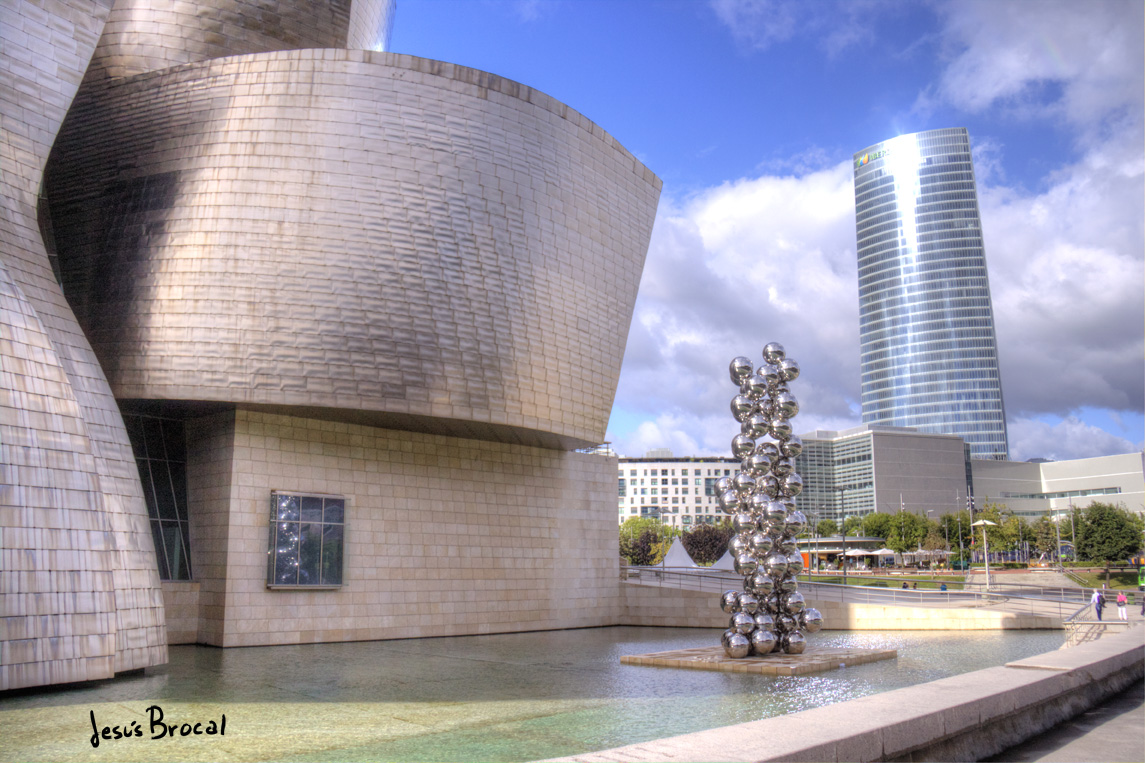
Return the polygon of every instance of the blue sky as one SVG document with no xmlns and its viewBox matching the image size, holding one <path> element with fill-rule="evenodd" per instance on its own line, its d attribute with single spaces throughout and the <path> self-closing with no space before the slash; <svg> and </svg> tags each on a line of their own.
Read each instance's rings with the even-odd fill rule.
<svg viewBox="0 0 1145 763">
<path fill-rule="evenodd" d="M 1145 402 L 1145 130 L 1145 13 L 1139 0 L 908 2 L 904 0 L 781 2 L 774 0 L 399 0 L 392 49 L 462 64 L 520 81 L 568 104 L 605 128 L 665 181 L 608 436 L 624 456 L 668 446 L 678 454 L 725 454 L 737 426 L 727 411 L 726 363 L 737 353 L 755 357 L 766 341 L 780 340 L 805 369 L 793 389 L 802 404 L 796 431 L 845 428 L 859 423 L 857 297 L 851 157 L 855 151 L 897 134 L 957 125 L 969 128 L 975 157 L 1013 458 L 1082 457 L 1142 449 Z"/>
</svg>

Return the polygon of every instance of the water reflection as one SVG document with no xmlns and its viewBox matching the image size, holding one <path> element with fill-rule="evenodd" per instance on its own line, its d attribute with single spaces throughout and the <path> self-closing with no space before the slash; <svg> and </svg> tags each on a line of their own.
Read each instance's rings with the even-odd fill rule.
<svg viewBox="0 0 1145 763">
<path fill-rule="evenodd" d="M 305 760 L 341 759 L 428 760 L 526 760 L 572 754 L 779 715 L 996 665 L 1058 648 L 1064 639 L 1061 631 L 1007 632 L 822 632 L 813 639 L 816 645 L 898 649 L 899 658 L 809 676 L 779 677 L 619 665 L 620 655 L 718 645 L 718 633 L 710 630 L 617 627 L 568 631 L 396 641 L 232 649 L 171 647 L 171 664 L 144 674 L 65 690 L 48 690 L 6 697 L 0 703 L 0 725 L 9 710 L 127 702 L 194 703 L 233 713 L 237 729 L 243 708 L 259 707 L 291 725 L 327 723 L 320 718 L 345 718 L 349 712 L 377 730 L 367 741 L 333 743 L 309 751 L 260 749 L 275 758 Z"/>
</svg>

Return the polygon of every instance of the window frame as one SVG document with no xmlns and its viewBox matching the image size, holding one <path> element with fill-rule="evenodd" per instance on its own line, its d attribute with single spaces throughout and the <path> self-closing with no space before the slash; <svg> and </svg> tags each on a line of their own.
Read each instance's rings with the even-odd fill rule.
<svg viewBox="0 0 1145 763">
<path fill-rule="evenodd" d="M 346 495 L 319 493 L 295 490 L 272 490 L 270 494 L 267 557 L 266 588 L 272 590 L 340 590 L 347 585 L 346 573 L 347 539 L 349 529 L 348 515 L 351 503 Z M 339 582 L 335 583 L 326 582 L 310 583 L 275 583 L 275 574 L 277 566 L 277 549 L 278 529 L 281 522 L 293 522 L 300 524 L 318 525 L 322 536 L 327 526 L 341 526 L 340 558 L 338 566 Z M 324 513 L 326 500 L 338 500 L 342 502 L 342 522 L 332 522 L 320 521 L 303 522 L 301 518 L 301 501 L 305 498 L 313 498 L 322 499 Z M 295 497 L 299 499 L 299 520 L 284 520 L 279 517 L 280 497 Z M 317 568 L 320 582 L 322 573 L 322 553 L 325 545 L 320 541 Z M 295 546 L 295 552 L 300 555 L 301 538 Z"/>
</svg>

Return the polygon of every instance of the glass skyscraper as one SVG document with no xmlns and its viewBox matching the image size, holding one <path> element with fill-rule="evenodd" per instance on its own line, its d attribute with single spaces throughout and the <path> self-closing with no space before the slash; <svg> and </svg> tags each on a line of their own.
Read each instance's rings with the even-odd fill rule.
<svg viewBox="0 0 1145 763">
<path fill-rule="evenodd" d="M 992 309 L 968 132 L 962 127 L 904 135 L 876 144 L 855 154 L 854 161 L 860 313 L 862 416 L 863 423 L 913 427 L 928 432 L 961 435 L 969 445 L 973 459 L 1008 459 L 1008 445 Z"/>
</svg>

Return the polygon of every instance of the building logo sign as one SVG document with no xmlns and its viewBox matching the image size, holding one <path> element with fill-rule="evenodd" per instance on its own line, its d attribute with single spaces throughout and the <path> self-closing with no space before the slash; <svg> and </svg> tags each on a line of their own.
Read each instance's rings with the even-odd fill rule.
<svg viewBox="0 0 1145 763">
<path fill-rule="evenodd" d="M 855 168 L 856 170 L 874 160 L 882 158 L 889 154 L 889 150 L 885 149 L 880 151 L 863 155 L 855 160 Z"/>
</svg>

